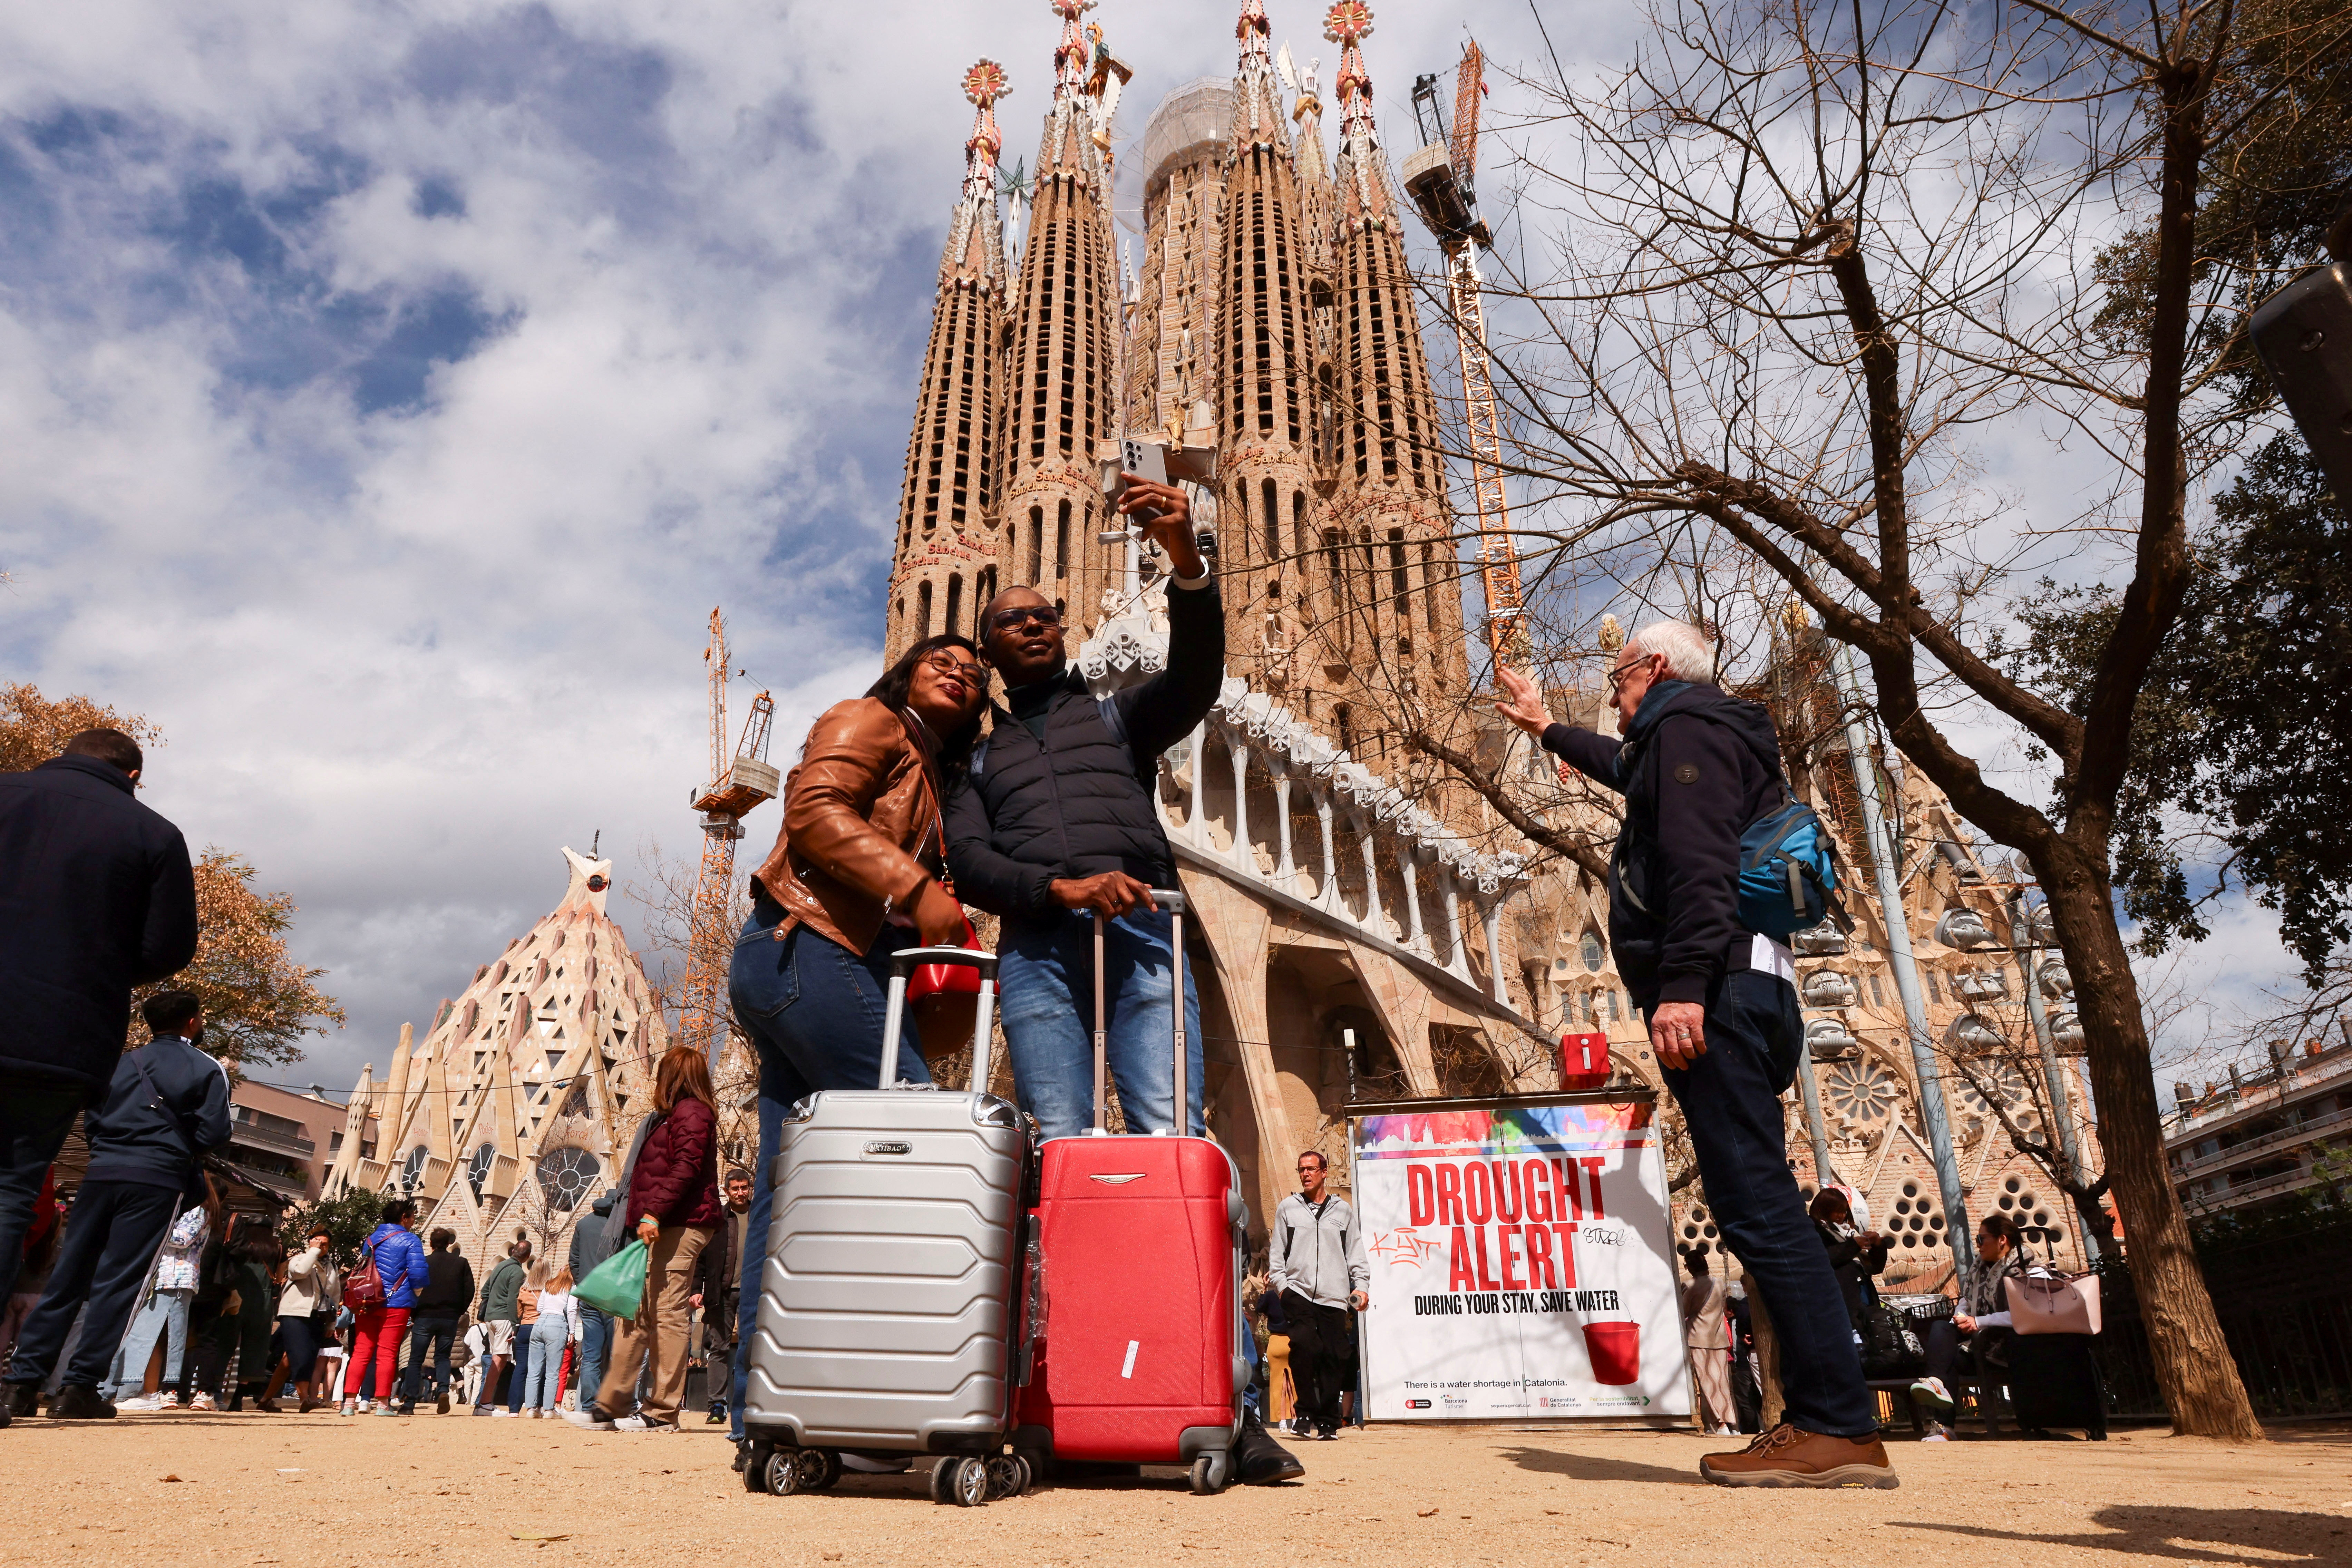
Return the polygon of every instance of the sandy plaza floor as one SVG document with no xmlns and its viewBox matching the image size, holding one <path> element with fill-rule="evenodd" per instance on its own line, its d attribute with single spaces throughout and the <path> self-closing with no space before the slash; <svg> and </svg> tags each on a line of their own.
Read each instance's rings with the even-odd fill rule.
<svg viewBox="0 0 2352 1568">
<path fill-rule="evenodd" d="M 323 1411 L 307 1416 L 237 1414 L 127 1416 L 105 1425 L 25 1420 L 0 1435 L 13 1505 L 0 1522 L 0 1563 L 284 1564 L 525 1563 L 539 1565 L 704 1562 L 735 1564 L 1232 1564 L 1682 1563 L 2352 1563 L 2352 1427 L 2279 1428 L 2269 1445 L 2235 1447 L 2127 1428 L 2105 1444 L 2007 1440 L 1894 1446 L 1902 1487 L 1889 1491 L 1731 1491 L 1697 1483 L 1694 1465 L 1715 1443 L 1686 1433 L 1559 1427 L 1381 1427 L 1292 1445 L 1309 1467 L 1302 1482 L 1197 1498 L 1172 1468 L 1133 1480 L 1053 1486 L 969 1510 L 932 1504 L 916 1476 L 845 1479 L 835 1491 L 782 1499 L 747 1494 L 716 1429 L 665 1436 L 585 1433 L 556 1422 L 433 1416 L 342 1418 Z"/>
</svg>

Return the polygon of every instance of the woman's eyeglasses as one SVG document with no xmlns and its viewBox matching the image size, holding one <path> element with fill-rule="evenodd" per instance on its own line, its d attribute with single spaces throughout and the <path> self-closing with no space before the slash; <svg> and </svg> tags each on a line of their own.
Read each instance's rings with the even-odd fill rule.
<svg viewBox="0 0 2352 1568">
<path fill-rule="evenodd" d="M 976 686 L 984 686 L 986 682 L 986 670 L 984 666 L 969 658 L 961 657 L 954 650 L 943 648 L 935 651 L 919 661 L 924 665 L 943 674 L 950 674 Z"/>
</svg>

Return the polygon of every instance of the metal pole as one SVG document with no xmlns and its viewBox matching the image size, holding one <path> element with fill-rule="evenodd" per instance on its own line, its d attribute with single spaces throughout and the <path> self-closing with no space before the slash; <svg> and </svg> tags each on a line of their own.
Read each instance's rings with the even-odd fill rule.
<svg viewBox="0 0 2352 1568">
<path fill-rule="evenodd" d="M 1795 1076 L 1807 1124 L 1814 1159 L 1817 1188 L 1831 1184 L 1834 1177 L 1822 1111 L 1809 1045 L 1801 1041 Z"/>
<path fill-rule="evenodd" d="M 1850 647 L 1840 645 L 1833 664 L 1845 714 L 1845 731 L 1889 943 L 1889 958 L 1904 1008 L 1919 1089 L 1920 1111 L 1937 1180 L 1947 1234 L 1958 1267 L 1964 1268 L 1973 1264 L 1973 1246 L 1939 1073 L 1931 1041 L 1900 887 L 1898 848 L 1885 826 L 1877 774 L 1870 757 L 1868 731 L 1862 715 L 1864 701 Z"/>
<path fill-rule="evenodd" d="M 2039 1049 L 2051 1113 L 2057 1123 L 2056 1133 L 2067 1176 L 2078 1181 L 2084 1178 L 2069 1092 L 2054 1047 L 2039 986 L 2039 948 L 2030 943 L 2030 930 L 2021 892 L 2012 893 L 2008 901 L 2011 919 L 2011 947 L 2019 956 L 2028 1013 Z M 2084 1228 L 2079 1210 L 2075 1217 L 2086 1261 L 2095 1265 L 2099 1257 L 2098 1242 L 2089 1229 Z"/>
</svg>

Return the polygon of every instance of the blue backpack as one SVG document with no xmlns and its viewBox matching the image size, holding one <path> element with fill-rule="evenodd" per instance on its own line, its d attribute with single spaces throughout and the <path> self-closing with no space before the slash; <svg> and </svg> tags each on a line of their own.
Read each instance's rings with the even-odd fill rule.
<svg viewBox="0 0 2352 1568">
<path fill-rule="evenodd" d="M 1848 923 L 1837 900 L 1838 876 L 1823 826 L 1813 809 L 1794 798 L 1783 776 L 1781 785 L 1784 804 L 1751 823 L 1741 834 L 1738 916 L 1744 928 L 1785 943 L 1799 930 L 1818 926 L 1826 919 L 1836 918 L 1842 928 Z"/>
</svg>

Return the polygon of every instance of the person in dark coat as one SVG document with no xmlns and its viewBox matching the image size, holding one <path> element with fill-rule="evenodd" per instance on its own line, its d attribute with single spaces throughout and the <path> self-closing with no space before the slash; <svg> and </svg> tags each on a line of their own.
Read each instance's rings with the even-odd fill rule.
<svg viewBox="0 0 2352 1568">
<path fill-rule="evenodd" d="M 197 1047 L 203 1035 L 202 1004 L 190 993 L 168 990 L 148 1000 L 142 1012 L 155 1037 L 148 1045 L 119 1056 L 106 1097 L 84 1120 L 90 1157 L 47 1290 L 26 1321 L 7 1369 L 6 1410 L 11 1416 L 34 1414 L 40 1388 L 55 1366 L 78 1311 L 85 1316 L 82 1332 L 49 1414 L 64 1419 L 111 1419 L 116 1408 L 98 1394 L 155 1261 L 157 1251 L 175 1216 L 207 1194 L 200 1165 L 205 1152 L 227 1143 L 231 1131 L 227 1077 L 221 1063 Z"/>
<path fill-rule="evenodd" d="M 1093 1116 L 1093 941 L 1096 916 L 1104 920 L 1107 1057 L 1129 1130 L 1201 1132 L 1203 1082 L 1197 992 L 1189 980 L 1182 998 L 1189 1046 L 1185 1120 L 1179 1125 L 1171 1042 L 1174 1006 L 1170 915 L 1155 906 L 1149 889 L 1174 885 L 1174 859 L 1155 805 L 1158 757 L 1191 733 L 1215 703 L 1223 679 L 1224 616 L 1216 584 L 1196 546 L 1188 503 L 1181 490 L 1129 477 L 1118 510 L 1131 517 L 1157 511 L 1143 531 L 1165 551 L 1172 573 L 1166 595 L 1170 641 L 1163 672 L 1098 701 L 1066 659 L 1061 613 L 1032 587 L 1007 588 L 988 604 L 982 622 L 982 655 L 1006 683 L 987 738 L 950 797 L 946 818 L 949 866 L 962 900 L 1001 916 L 999 1005 L 1020 1104 L 1038 1120 L 1043 1138 L 1078 1134 Z"/>
<path fill-rule="evenodd" d="M 436 1227 L 429 1237 L 431 1249 L 426 1259 L 427 1282 L 417 1296 L 411 1321 L 409 1363 L 403 1375 L 400 1414 L 412 1414 L 422 1389 L 425 1364 L 431 1358 L 439 1414 L 447 1414 L 453 1394 L 449 1362 L 459 1322 L 475 1296 L 476 1281 L 469 1263 L 458 1250 L 455 1231 Z"/>
<path fill-rule="evenodd" d="M 1624 796 L 1624 816 L 1608 876 L 1611 940 L 1619 973 L 1646 1018 L 1655 1058 L 1685 1117 L 1712 1215 L 1765 1306 L 1780 1343 L 1787 1419 L 1748 1450 L 1702 1456 L 1701 1478 L 1721 1485 L 1893 1488 L 1898 1484 L 1879 1436 L 1876 1411 L 1833 1274 L 1787 1162 L 1780 1096 L 1796 1073 L 1803 1033 L 1790 947 L 1740 922 L 1738 892 L 1743 833 L 1788 799 L 1776 731 L 1762 706 L 1728 696 L 1716 685 L 1716 644 L 1700 627 L 1669 620 L 1643 626 L 1622 645 L 1608 679 L 1622 736 L 1553 722 L 1532 679 L 1498 666 L 1503 715 L 1594 783 Z"/>
<path fill-rule="evenodd" d="M 1889 1238 L 1874 1231 L 1863 1231 L 1854 1224 L 1851 1204 L 1843 1192 L 1832 1187 L 1819 1191 L 1809 1208 L 1810 1215 L 1840 1284 L 1848 1316 L 1855 1333 L 1865 1333 L 1864 1311 L 1868 1297 L 1866 1279 L 1884 1271 L 1892 1244 Z"/>
<path fill-rule="evenodd" d="M 617 1188 L 609 1188 L 593 1201 L 590 1215 L 576 1221 L 570 1247 L 568 1266 L 575 1282 L 573 1289 L 616 1250 L 611 1215 L 621 1194 Z M 577 1409 L 583 1411 L 592 1406 L 608 1359 L 614 1321 L 611 1315 L 582 1300 L 576 1302 L 581 1321 Z"/>
<path fill-rule="evenodd" d="M 96 728 L 72 737 L 61 756 L 26 772 L 0 773 L 0 1303 L 12 1293 L 40 1189 L 77 1114 L 108 1097 L 124 1047 L 132 988 L 168 978 L 192 961 L 199 936 L 193 873 L 184 840 L 174 826 L 133 798 L 144 763 L 138 744 L 118 731 Z"/>
</svg>

